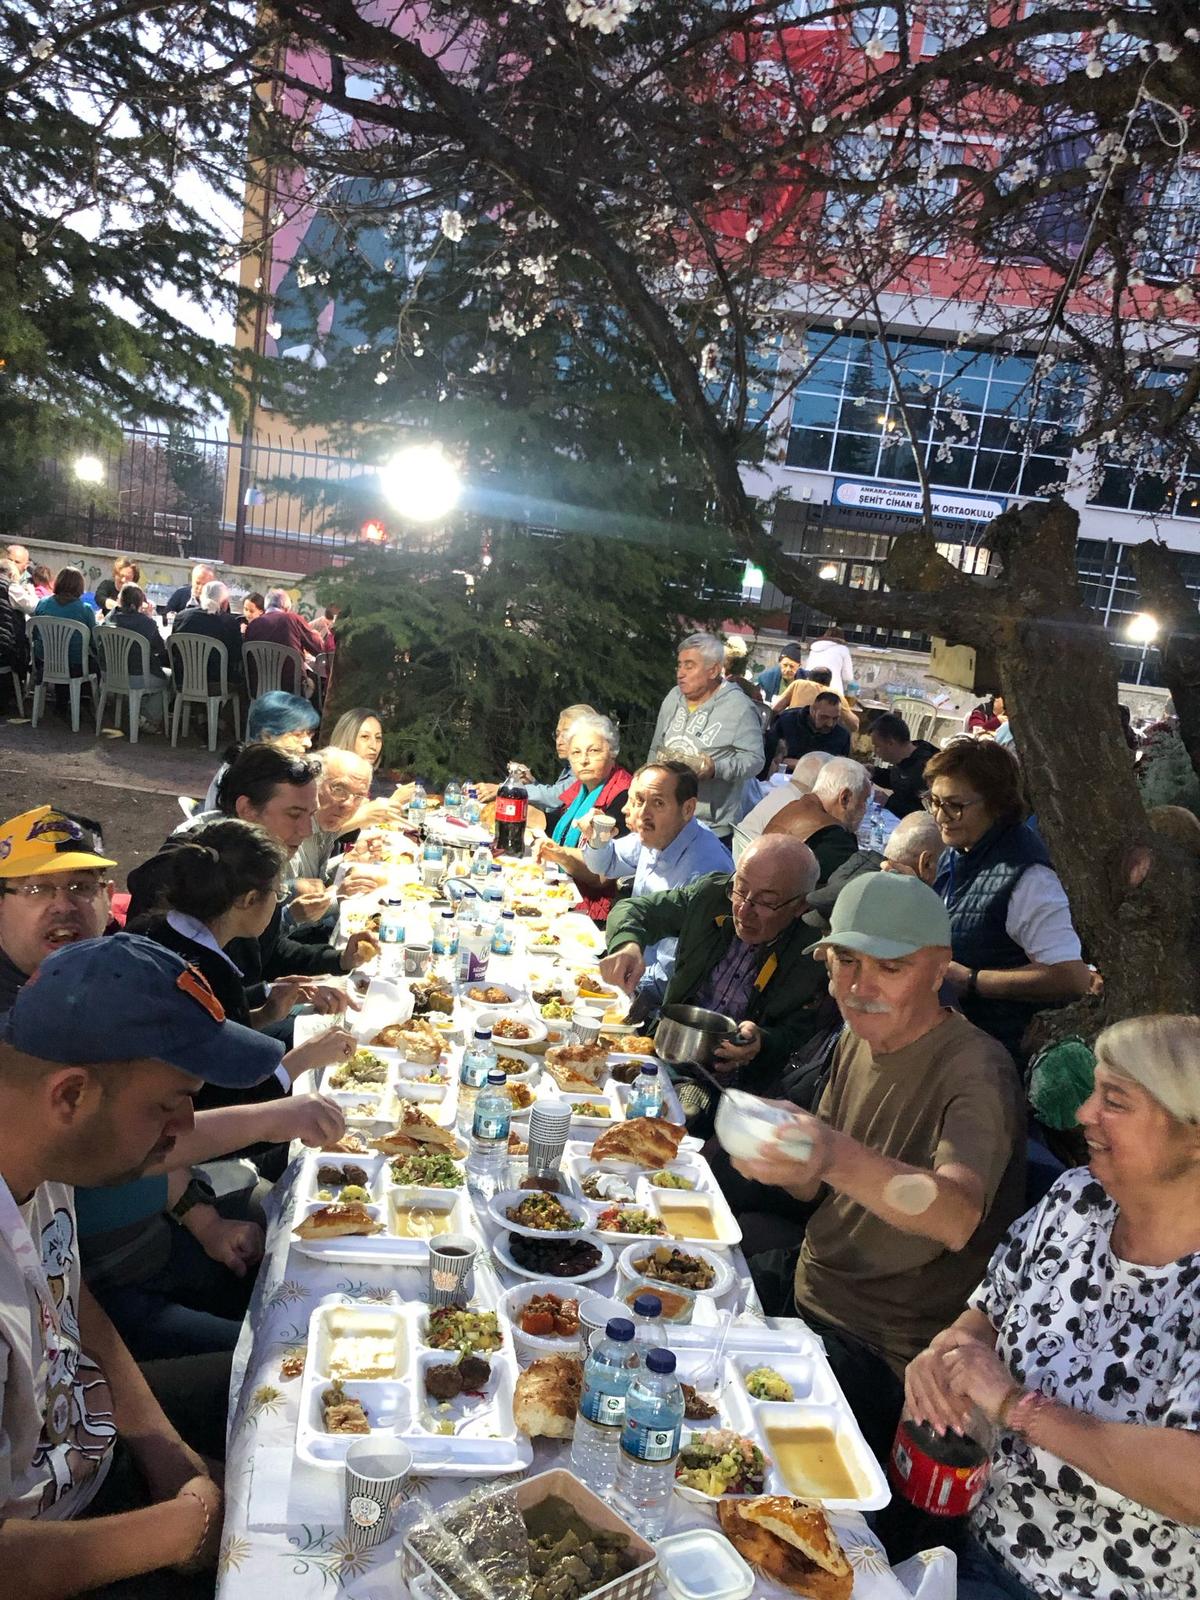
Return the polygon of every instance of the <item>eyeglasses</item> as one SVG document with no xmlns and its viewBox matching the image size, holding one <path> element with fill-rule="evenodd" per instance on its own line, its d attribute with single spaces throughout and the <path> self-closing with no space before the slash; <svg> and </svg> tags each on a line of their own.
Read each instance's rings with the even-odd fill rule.
<svg viewBox="0 0 1200 1600">
<path fill-rule="evenodd" d="M 731 901 L 750 910 L 770 914 L 781 910 L 798 900 L 805 898 L 803 893 L 791 896 L 781 901 L 765 900 L 752 894 L 748 894 L 732 883 L 729 890 Z"/>
<path fill-rule="evenodd" d="M 344 783 L 332 782 L 326 786 L 326 793 L 331 800 L 341 803 L 351 799 L 363 800 L 367 798 L 368 791 L 362 791 L 351 788 Z"/>
<path fill-rule="evenodd" d="M 930 794 L 922 798 L 924 809 L 931 814 L 942 813 L 951 823 L 960 820 L 965 810 L 974 805 L 983 803 L 982 796 L 964 800 L 947 799 Z"/>
<path fill-rule="evenodd" d="M 72 901 L 85 902 L 92 900 L 105 887 L 101 881 L 87 881 L 79 880 L 64 884 L 27 882 L 12 886 L 5 885 L 0 891 L 4 895 L 14 896 L 34 904 L 51 903 L 61 891 Z"/>
</svg>

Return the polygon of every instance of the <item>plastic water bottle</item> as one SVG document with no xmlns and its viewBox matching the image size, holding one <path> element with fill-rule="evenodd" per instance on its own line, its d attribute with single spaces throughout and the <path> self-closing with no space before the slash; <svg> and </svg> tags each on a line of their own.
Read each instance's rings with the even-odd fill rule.
<svg viewBox="0 0 1200 1600">
<path fill-rule="evenodd" d="M 492 954 L 499 956 L 510 956 L 514 953 L 515 931 L 515 913 L 510 910 L 503 910 L 492 934 L 491 946 Z"/>
<path fill-rule="evenodd" d="M 462 787 L 456 779 L 451 778 L 445 785 L 443 799 L 443 806 L 446 812 L 456 814 L 462 809 L 464 795 Z"/>
<path fill-rule="evenodd" d="M 444 847 L 440 840 L 427 836 L 422 846 L 422 860 L 426 862 L 433 862 L 442 863 L 444 859 Z"/>
<path fill-rule="evenodd" d="M 452 909 L 442 912 L 434 925 L 432 939 L 432 951 L 434 966 L 437 975 L 447 981 L 453 982 L 457 973 L 457 960 L 459 945 L 459 931 Z"/>
<path fill-rule="evenodd" d="M 477 888 L 481 888 L 488 880 L 492 863 L 490 849 L 485 845 L 480 844 L 476 849 L 472 858 L 469 875 L 475 884 Z"/>
<path fill-rule="evenodd" d="M 627 1104 L 626 1119 L 662 1117 L 663 1108 L 663 1093 L 656 1062 L 646 1062 L 633 1084 L 631 1096 Z"/>
<path fill-rule="evenodd" d="M 491 880 L 483 891 L 479 907 L 479 920 L 489 927 L 493 927 L 499 922 L 503 908 L 504 893 L 502 884 Z"/>
<path fill-rule="evenodd" d="M 635 1338 L 640 1358 L 644 1358 L 651 1348 L 667 1348 L 666 1326 L 662 1323 L 662 1301 L 657 1295 L 647 1292 L 636 1296 L 633 1305 L 635 1328 Z"/>
<path fill-rule="evenodd" d="M 626 1395 L 626 1414 L 622 1432 L 615 1495 L 616 1508 L 650 1542 L 661 1536 L 667 1519 L 674 1481 L 675 1463 L 680 1449 L 685 1397 L 675 1376 L 676 1358 L 671 1351 L 658 1348 L 649 1351 Z"/>
<path fill-rule="evenodd" d="M 582 1390 L 570 1457 L 570 1470 L 596 1494 L 607 1499 L 616 1485 L 626 1405 L 626 1396 L 640 1364 L 633 1322 L 618 1316 L 607 1322 L 604 1339 L 597 1340 L 584 1366 Z"/>
<path fill-rule="evenodd" d="M 402 970 L 403 962 L 402 949 L 405 937 L 405 920 L 403 904 L 400 900 L 388 900 L 383 903 L 380 922 L 381 968 L 385 973 L 396 974 Z"/>
<path fill-rule="evenodd" d="M 508 1144 L 513 1104 L 505 1089 L 505 1075 L 497 1069 L 488 1073 L 486 1082 L 475 1100 L 470 1145 L 466 1166 L 468 1185 L 473 1193 L 485 1202 L 506 1187 L 509 1164 Z"/>
<path fill-rule="evenodd" d="M 460 1066 L 457 1118 L 458 1131 L 466 1137 L 472 1133 L 475 1104 L 480 1091 L 486 1086 L 489 1074 L 496 1068 L 496 1053 L 490 1027 L 477 1027 L 474 1031 L 473 1039 L 465 1046 Z"/>
<path fill-rule="evenodd" d="M 418 780 L 415 784 L 408 806 L 408 816 L 410 821 L 423 822 L 427 806 L 427 794 L 423 783 Z"/>
<path fill-rule="evenodd" d="M 478 798 L 477 792 L 473 784 L 468 784 L 463 791 L 462 809 L 461 813 L 463 821 L 469 825 L 476 826 L 480 824 L 482 813 L 482 806 Z"/>
</svg>

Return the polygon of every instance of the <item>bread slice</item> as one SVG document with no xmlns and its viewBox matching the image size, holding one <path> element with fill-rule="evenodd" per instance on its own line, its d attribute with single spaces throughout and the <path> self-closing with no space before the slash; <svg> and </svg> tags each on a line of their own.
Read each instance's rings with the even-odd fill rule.
<svg viewBox="0 0 1200 1600">
<path fill-rule="evenodd" d="M 649 1118 L 638 1118 L 607 1129 L 594 1142 L 590 1153 L 593 1159 L 609 1159 L 625 1161 L 647 1169 L 659 1169 L 675 1158 L 686 1131 L 684 1126 Z"/>
<path fill-rule="evenodd" d="M 581 1393 L 583 1369 L 581 1360 L 572 1356 L 558 1355 L 535 1360 L 518 1378 L 514 1389 L 513 1412 L 514 1422 L 518 1429 L 529 1437 L 572 1438 Z"/>
<path fill-rule="evenodd" d="M 326 1205 L 311 1214 L 294 1229 L 295 1235 L 305 1239 L 321 1239 L 345 1236 L 370 1236 L 384 1231 L 384 1225 L 374 1219 L 360 1202 L 345 1202 Z"/>
<path fill-rule="evenodd" d="M 813 1600 L 850 1600 L 855 1576 L 821 1505 L 795 1497 L 768 1496 L 750 1500 L 721 1503 L 717 1509 L 722 1529 L 744 1558 L 793 1592 Z"/>
</svg>

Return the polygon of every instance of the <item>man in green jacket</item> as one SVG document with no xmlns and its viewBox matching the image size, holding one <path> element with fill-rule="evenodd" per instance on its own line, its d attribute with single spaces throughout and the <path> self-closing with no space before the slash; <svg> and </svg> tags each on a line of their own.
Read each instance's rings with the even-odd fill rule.
<svg viewBox="0 0 1200 1600">
<path fill-rule="evenodd" d="M 641 952 L 662 938 L 678 937 L 674 971 L 663 1004 L 689 1003 L 733 1017 L 739 1024 L 739 1042 L 721 1046 L 716 1070 L 723 1076 L 754 1063 L 753 1075 L 743 1074 L 742 1082 L 762 1090 L 772 1075 L 820 1026 L 820 1004 L 826 993 L 825 971 L 803 951 L 812 938 L 800 919 L 820 875 L 816 859 L 805 843 L 785 835 L 768 835 L 753 841 L 742 855 L 733 874 L 705 874 L 687 885 L 618 902 L 607 919 L 607 954 L 599 965 L 602 976 L 632 995 L 645 968 Z"/>
</svg>

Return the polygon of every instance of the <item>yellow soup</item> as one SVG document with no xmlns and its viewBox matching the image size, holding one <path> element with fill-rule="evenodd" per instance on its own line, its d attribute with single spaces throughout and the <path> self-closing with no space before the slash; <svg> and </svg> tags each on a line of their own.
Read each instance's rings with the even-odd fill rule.
<svg viewBox="0 0 1200 1600">
<path fill-rule="evenodd" d="M 437 1234 L 443 1234 L 451 1231 L 451 1217 L 449 1212 L 426 1207 L 396 1206 L 393 1215 L 393 1234 L 401 1238 L 425 1239 Z"/>
<path fill-rule="evenodd" d="M 766 1428 L 767 1452 L 774 1460 L 788 1488 L 793 1494 L 821 1499 L 854 1499 L 858 1492 L 857 1484 L 843 1457 L 835 1433 L 827 1426 L 788 1425 L 773 1427 L 768 1424 Z"/>
<path fill-rule="evenodd" d="M 710 1208 L 702 1203 L 661 1205 L 660 1213 L 671 1237 L 677 1239 L 717 1240 L 717 1233 Z"/>
</svg>

